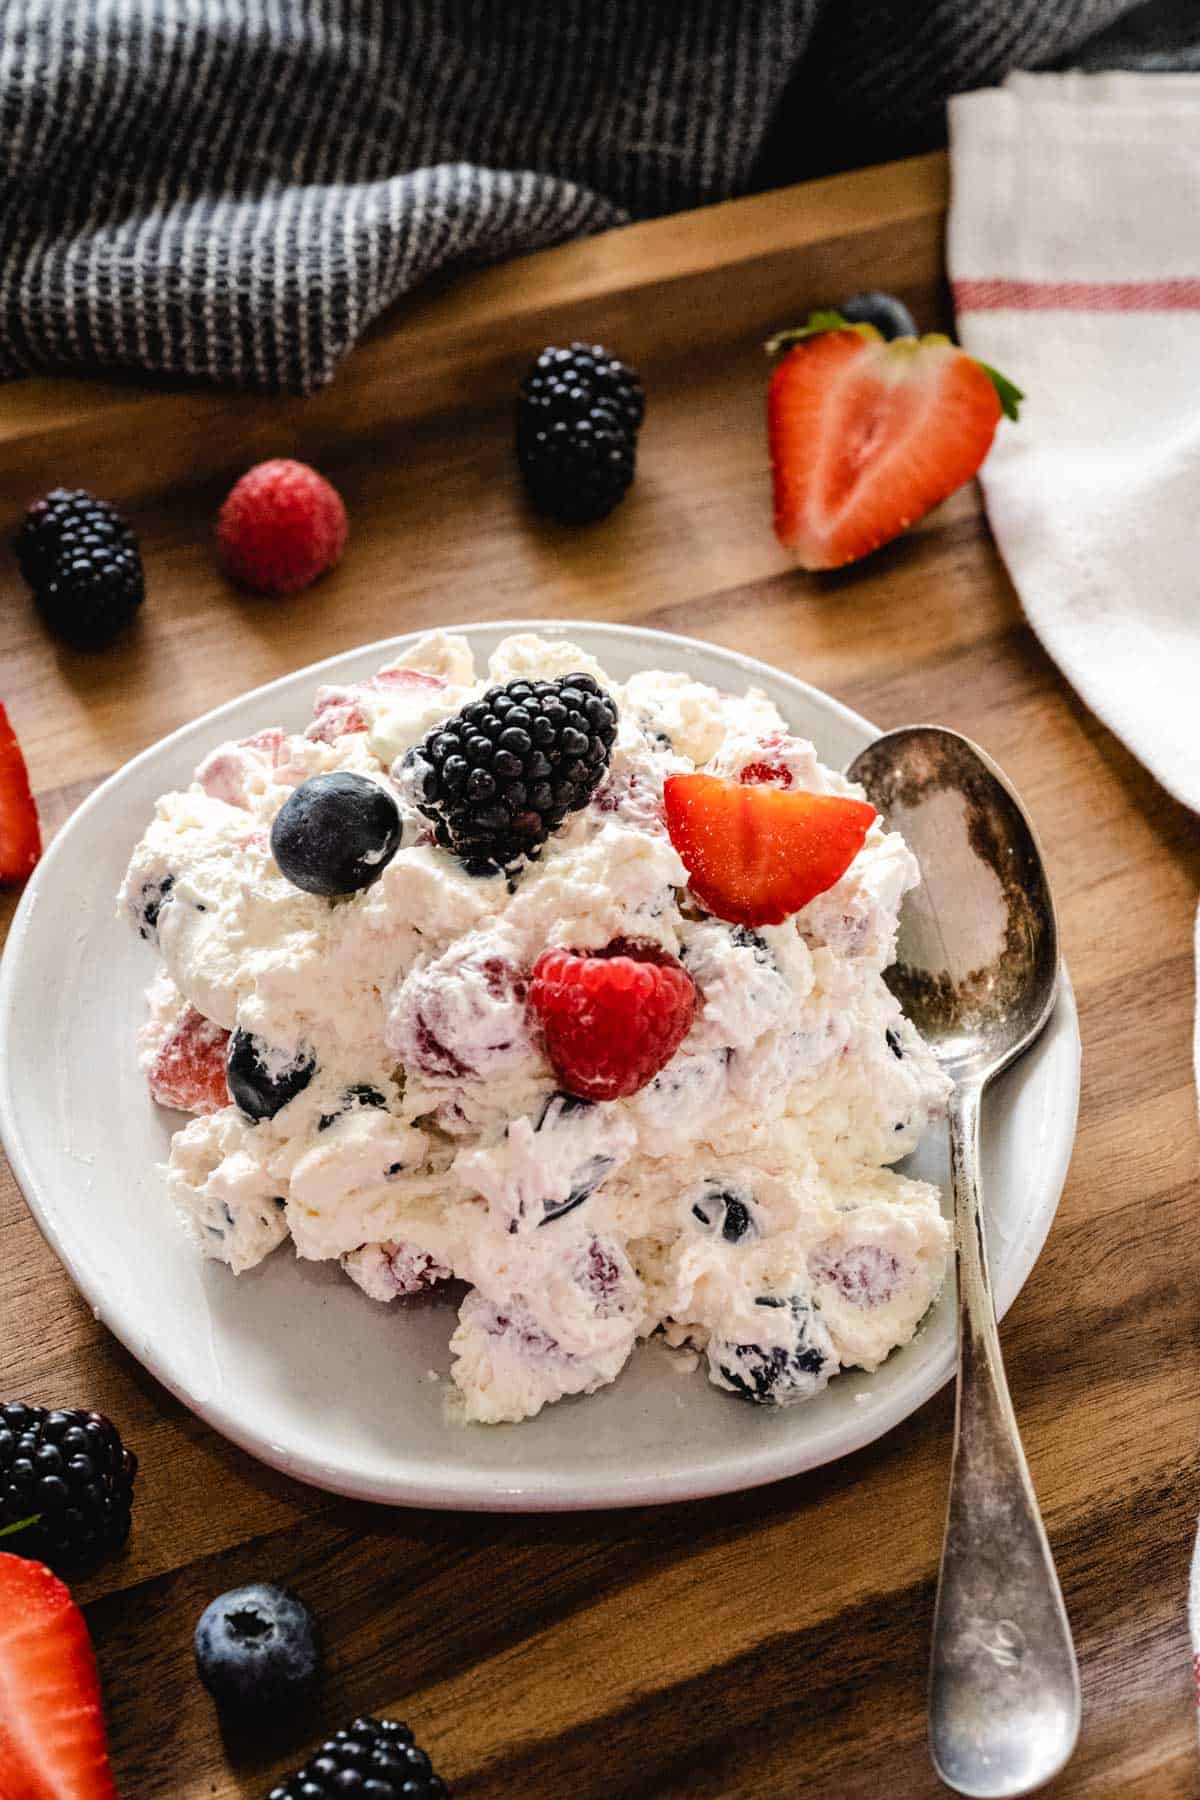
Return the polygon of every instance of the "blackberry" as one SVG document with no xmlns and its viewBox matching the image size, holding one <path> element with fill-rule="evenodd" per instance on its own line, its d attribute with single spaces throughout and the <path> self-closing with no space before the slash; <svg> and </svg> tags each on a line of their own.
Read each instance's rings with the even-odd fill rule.
<svg viewBox="0 0 1200 1800">
<path fill-rule="evenodd" d="M 66 641 L 80 648 L 98 648 L 110 643 L 131 620 L 144 599 L 143 567 L 136 539 L 123 517 L 112 505 L 83 491 L 59 488 L 31 505 L 15 542 L 18 563 L 46 623 Z"/>
<path fill-rule="evenodd" d="M 534 506 L 564 523 L 582 524 L 597 521 L 611 512 L 623 497 L 634 477 L 637 437 L 645 409 L 643 389 L 637 374 L 600 346 L 574 342 L 566 349 L 551 346 L 543 350 L 521 383 L 516 440 L 518 463 Z"/>
<path fill-rule="evenodd" d="M 551 832 L 560 828 L 569 813 L 585 806 L 607 770 L 616 731 L 616 705 L 590 675 L 573 673 L 553 681 L 515 680 L 495 688 L 431 731 L 411 755 L 414 789 L 419 810 L 435 824 L 437 842 L 460 858 L 472 874 L 493 874 L 536 852 Z"/>
<path fill-rule="evenodd" d="M 331 1735 L 304 1767 L 271 1790 L 267 1800 L 337 1800 L 341 1796 L 361 1796 L 361 1800 L 449 1800 L 449 1789 L 433 1770 L 429 1756 L 415 1744 L 412 1731 L 401 1722 L 362 1717 Z"/>
<path fill-rule="evenodd" d="M 95 1411 L 49 1409 L 15 1402 L 0 1405 L 0 1549 L 16 1551 L 62 1569 L 81 1568 L 125 1544 L 129 1531 L 137 1457 L 123 1446 L 118 1430 L 103 1414 Z M 5 1534 L 27 1521 L 32 1521 L 10 1536 Z"/>
</svg>

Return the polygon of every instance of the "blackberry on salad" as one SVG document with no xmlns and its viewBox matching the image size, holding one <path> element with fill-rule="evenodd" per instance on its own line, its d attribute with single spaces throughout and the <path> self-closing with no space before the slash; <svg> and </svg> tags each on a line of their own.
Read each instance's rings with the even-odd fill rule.
<svg viewBox="0 0 1200 1800">
<path fill-rule="evenodd" d="M 434 824 L 438 843 L 461 859 L 472 874 L 494 874 L 537 852 L 550 834 L 561 827 L 569 813 L 585 806 L 608 769 L 617 723 L 617 706 L 590 675 L 575 672 L 552 681 L 514 680 L 492 689 L 430 732 L 413 753 L 411 765 L 418 807 Z"/>
</svg>

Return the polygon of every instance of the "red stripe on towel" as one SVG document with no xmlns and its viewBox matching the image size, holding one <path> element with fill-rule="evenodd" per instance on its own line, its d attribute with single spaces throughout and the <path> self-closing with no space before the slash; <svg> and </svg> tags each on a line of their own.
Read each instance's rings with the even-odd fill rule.
<svg viewBox="0 0 1200 1800">
<path fill-rule="evenodd" d="M 1200 310 L 1200 278 L 1180 278 L 1125 282 L 1039 281 L 993 278 L 955 281 L 952 288 L 957 312 L 1004 310 L 1064 310 L 1080 312 L 1140 312 Z"/>
</svg>

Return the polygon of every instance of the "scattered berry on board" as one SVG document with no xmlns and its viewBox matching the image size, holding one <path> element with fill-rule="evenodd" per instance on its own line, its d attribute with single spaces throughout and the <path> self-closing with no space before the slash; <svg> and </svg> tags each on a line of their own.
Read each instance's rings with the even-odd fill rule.
<svg viewBox="0 0 1200 1800">
<path fill-rule="evenodd" d="M 838 312 L 814 313 L 805 328 L 775 337 L 767 349 L 784 351 L 769 383 L 767 417 L 777 538 L 805 569 L 831 569 L 858 560 L 899 535 L 971 478 L 987 456 L 1002 415 L 1015 419 L 1022 395 L 1009 381 L 938 334 L 887 342 L 872 324 L 849 325 Z"/>
<path fill-rule="evenodd" d="M 223 565 L 234 580 L 261 595 L 282 596 L 300 592 L 337 564 L 343 553 L 348 531 L 345 507 L 339 494 L 323 476 L 306 464 L 288 459 L 275 459 L 253 466 L 234 485 L 222 506 L 217 521 L 217 545 Z"/>
<path fill-rule="evenodd" d="M 638 434 L 645 412 L 644 392 L 637 374 L 600 345 L 573 342 L 567 349 L 551 346 L 543 350 L 522 381 L 517 420 L 516 455 L 530 498 L 537 509 L 564 523 L 585 524 L 607 517 L 624 496 L 634 477 Z"/>
<path fill-rule="evenodd" d="M 110 504 L 84 491 L 57 489 L 32 504 L 19 531 L 15 546 L 18 564 L 46 624 L 69 644 L 93 650 L 109 644 L 133 618 L 144 599 L 143 567 L 136 538 L 122 515 Z"/>
<path fill-rule="evenodd" d="M 0 1405 L 0 1547 L 37 1558 L 65 1570 L 89 1566 L 107 1552 L 120 1548 L 129 1536 L 137 1457 L 125 1448 L 117 1428 L 102 1413 L 77 1409 L 53 1409 L 13 1402 Z"/>
<path fill-rule="evenodd" d="M 41 837 L 38 816 L 23 755 L 4 706 L 0 702 L 0 886 L 22 882 L 31 874 L 41 855 Z"/>
<path fill-rule="evenodd" d="M 66 1587 L 44 1564 L 0 1552 L 0 1793 L 16 1800 L 117 1800 L 108 1754 L 95 1659 L 85 1622 Z"/>
<path fill-rule="evenodd" d="M 207 1605 L 195 1628 L 194 1649 L 199 1678 L 221 1707 L 255 1716 L 287 1713 L 311 1691 L 319 1672 L 320 1662 L 316 1625 L 306 1606 L 293 1592 L 270 1584 L 256 1582 L 224 1593 Z"/>
<path fill-rule="evenodd" d="M 395 800 L 379 782 L 345 770 L 315 775 L 294 790 L 276 816 L 271 833 L 271 850 L 284 877 L 301 890 L 329 897 L 345 895 L 364 889 L 378 879 L 400 846 L 401 818 Z"/>
<path fill-rule="evenodd" d="M 760 785 L 747 785 L 702 773 L 669 775 L 663 787 L 668 833 L 688 872 L 690 892 L 712 913 L 729 922 L 751 927 L 780 923 L 838 882 L 862 847 L 877 813 L 864 801 Z"/>
<path fill-rule="evenodd" d="M 576 673 L 551 681 L 516 680 L 496 687 L 430 732 L 413 753 L 411 767 L 419 810 L 435 824 L 438 842 L 459 857 L 473 874 L 492 874 L 532 855 L 572 812 L 585 806 L 607 770 L 616 733 L 617 707 L 591 676 Z"/>
<path fill-rule="evenodd" d="M 915 320 L 903 303 L 890 294 L 878 291 L 870 291 L 853 295 L 843 302 L 838 310 L 848 325 L 866 324 L 874 327 L 883 339 L 891 341 L 901 337 L 917 337 Z"/>
<path fill-rule="evenodd" d="M 410 1728 L 397 1721 L 360 1717 L 349 1726 L 336 1731 L 301 1769 L 271 1790 L 267 1800 L 337 1800 L 340 1796 L 361 1795 L 363 1800 L 449 1800 L 450 1789 L 434 1771 L 429 1756 L 416 1744 Z"/>
<path fill-rule="evenodd" d="M 646 1086 L 673 1056 L 689 1030 L 695 1014 L 696 992 L 692 979 L 674 957 L 651 944 L 630 944 L 617 940 L 602 951 L 582 953 L 556 949 L 544 952 L 535 964 L 529 998 L 542 1029 L 549 1058 L 564 1092 L 593 1101 L 607 1101 L 630 1096 Z"/>
</svg>

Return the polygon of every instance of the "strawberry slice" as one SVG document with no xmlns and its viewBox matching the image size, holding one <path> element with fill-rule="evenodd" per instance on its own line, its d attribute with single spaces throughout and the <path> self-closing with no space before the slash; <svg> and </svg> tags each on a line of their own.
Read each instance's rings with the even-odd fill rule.
<svg viewBox="0 0 1200 1800">
<path fill-rule="evenodd" d="M 22 882 L 32 871 L 41 855 L 41 838 L 38 817 L 30 786 L 24 758 L 4 707 L 0 702 L 0 884 Z"/>
<path fill-rule="evenodd" d="M 857 800 L 734 782 L 708 774 L 669 775 L 663 789 L 669 835 L 688 872 L 690 889 L 710 912 L 729 922 L 753 926 L 780 923 L 839 881 L 858 853 L 876 816 L 873 806 Z"/>
<path fill-rule="evenodd" d="M 973 476 L 988 453 L 1002 412 L 1015 420 L 1022 395 L 1010 382 L 939 335 L 884 341 L 871 325 L 847 326 L 838 314 L 816 314 L 805 329 L 773 339 L 768 350 L 793 345 L 774 370 L 768 393 L 768 435 L 773 472 L 776 535 L 806 569 L 830 569 L 857 560 L 899 535 Z"/>
<path fill-rule="evenodd" d="M 0 1800 L 116 1800 L 116 1790 L 108 1757 L 95 1660 L 86 1625 L 66 1586 L 40 1563 L 0 1553 Z"/>
<path fill-rule="evenodd" d="M 212 1022 L 190 1005 L 182 1013 L 160 1049 L 147 1075 L 152 1098 L 161 1105 L 202 1115 L 218 1111 L 230 1104 L 226 1073 L 227 1052 L 230 1033 Z"/>
</svg>

